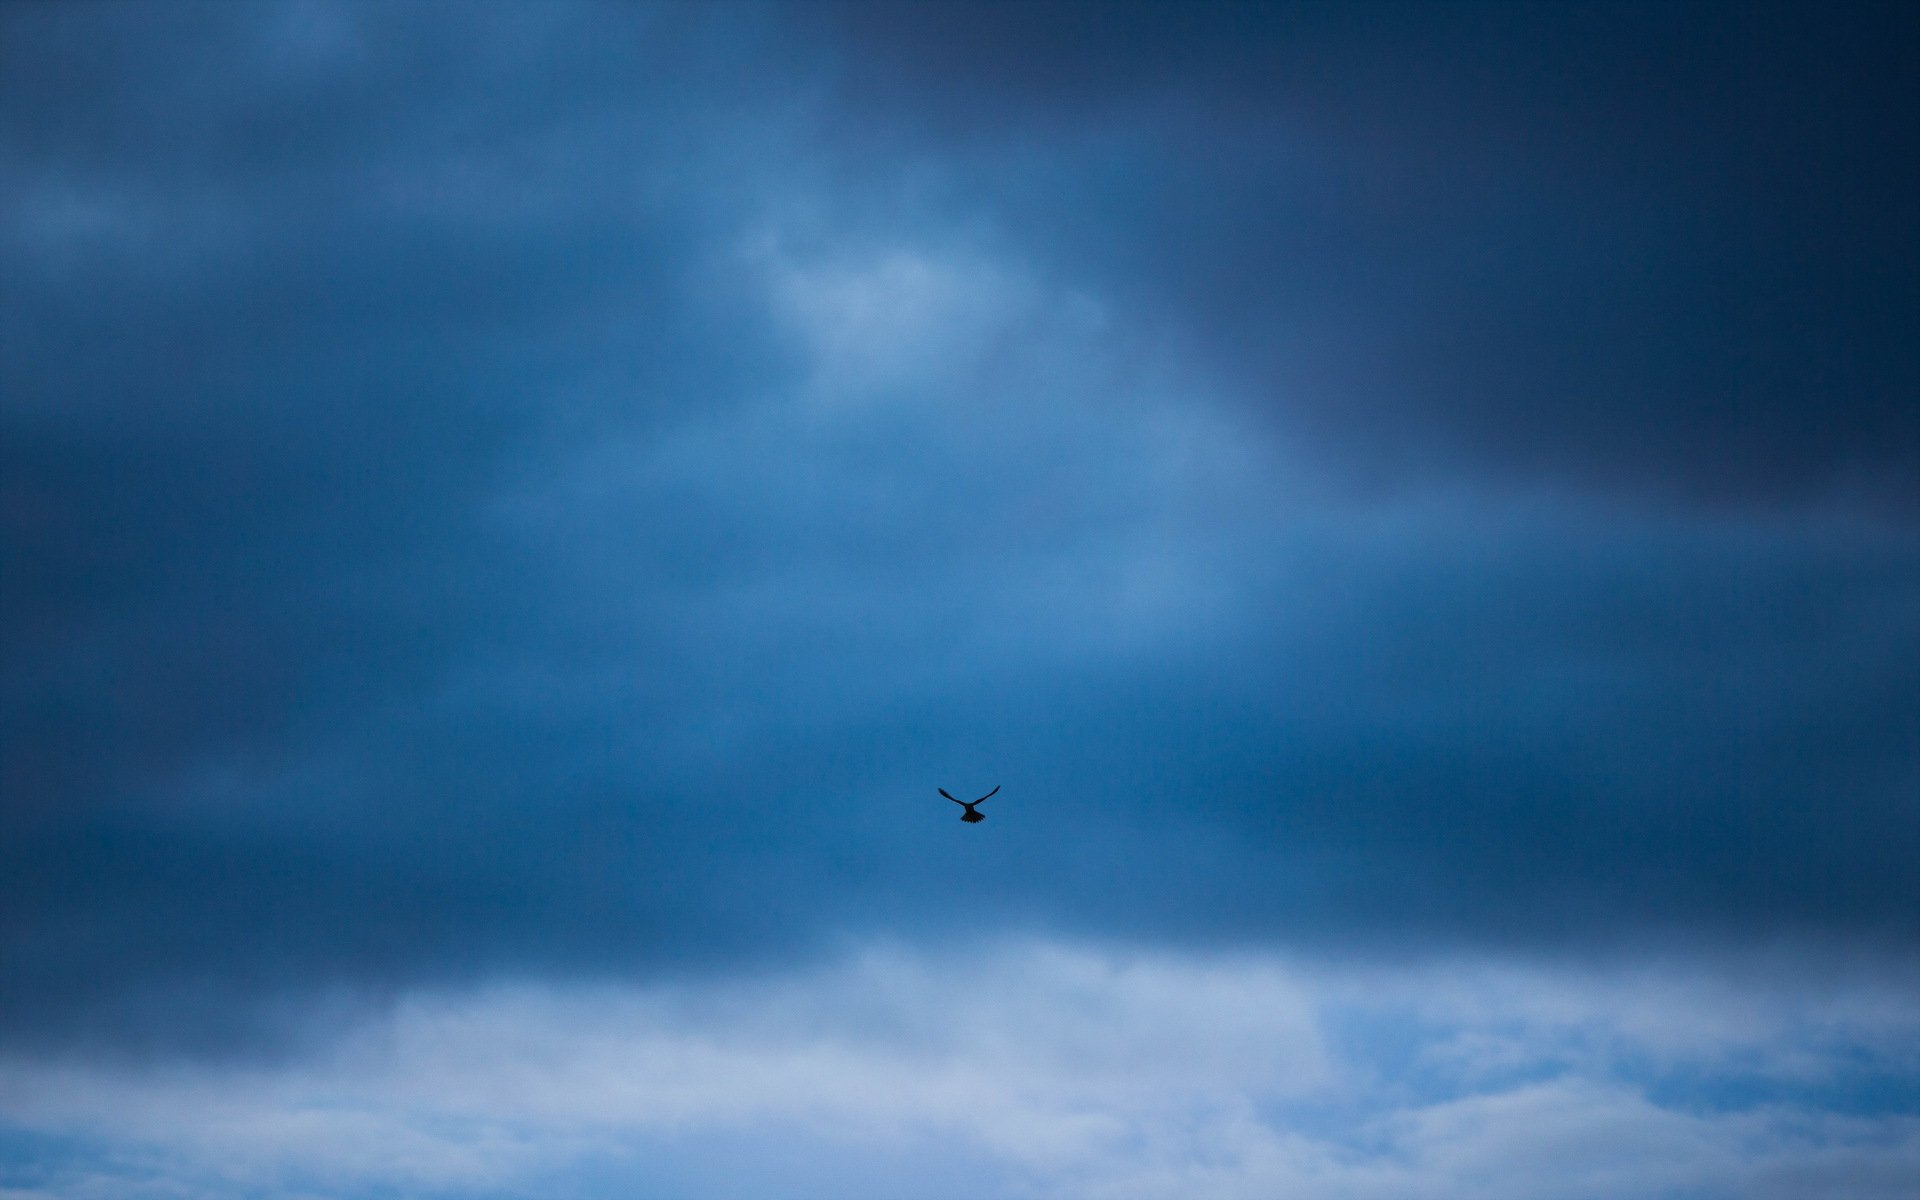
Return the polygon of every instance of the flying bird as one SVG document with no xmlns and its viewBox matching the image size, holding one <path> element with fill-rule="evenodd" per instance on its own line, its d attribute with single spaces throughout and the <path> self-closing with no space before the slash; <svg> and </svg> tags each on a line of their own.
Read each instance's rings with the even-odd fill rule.
<svg viewBox="0 0 1920 1200">
<path fill-rule="evenodd" d="M 960 801 L 942 788 L 937 788 L 941 795 L 956 803 L 961 804 L 966 811 L 961 818 L 962 822 L 975 823 L 986 820 L 985 815 L 976 811 L 976 806 L 996 793 L 1001 789 L 997 784 L 990 792 L 971 802 Z"/>
</svg>

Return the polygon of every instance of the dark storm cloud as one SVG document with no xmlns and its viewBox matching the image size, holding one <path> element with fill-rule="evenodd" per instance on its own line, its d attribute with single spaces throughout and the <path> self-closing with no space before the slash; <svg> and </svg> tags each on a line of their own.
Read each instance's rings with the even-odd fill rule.
<svg viewBox="0 0 1920 1200">
<path fill-rule="evenodd" d="M 304 86 L 252 78 L 273 32 L 265 13 L 185 21 L 177 10 L 32 8 L 19 15 L 5 165 L 17 182 L 8 259 L 7 529 L 18 566 L 5 580 L 9 662 L 28 664 L 65 634 L 177 645 L 177 663 L 147 658 L 154 675 L 114 680 L 144 725 L 159 711 L 190 725 L 199 691 L 221 686 L 205 660 L 286 659 L 258 696 L 208 695 L 211 720 L 274 719 L 276 705 L 331 689 L 300 670 L 402 670 L 478 609 L 512 602 L 469 508 L 546 429 L 658 414 L 672 401 L 725 392 L 753 355 L 750 339 L 723 354 L 698 344 L 700 288 L 686 286 L 701 214 L 648 201 L 649 178 L 685 131 L 630 123 L 597 142 L 591 124 L 607 107 L 587 86 L 558 103 L 528 85 L 529 64 L 506 53 L 519 28 L 468 39 L 504 62 L 433 72 L 438 24 L 357 31 Z M 430 627 L 394 628 L 394 608 L 436 613 Z M 549 140 L 572 135 L 582 158 L 555 162 Z M 363 62 L 361 44 L 374 43 L 391 61 Z M 591 80 L 591 54 L 564 59 Z M 614 387 L 581 386 L 596 371 Z"/>
<path fill-rule="evenodd" d="M 492 903 L 424 879 L 386 844 L 414 815 L 385 811 L 343 847 L 310 838 L 309 824 L 361 822 L 349 770 L 345 793 L 277 792 L 282 830 L 178 818 L 166 793 L 204 769 L 237 775 L 244 790 L 298 748 L 377 712 L 535 620 L 514 546 L 489 535 L 472 510 L 557 430 L 643 425 L 676 404 L 724 404 L 766 346 L 740 313 L 725 345 L 703 342 L 716 282 L 701 278 L 702 228 L 726 205 L 724 186 L 674 201 L 660 180 L 693 162 L 716 95 L 696 114 L 677 112 L 675 56 L 700 57 L 674 22 L 599 13 L 593 42 L 529 9 L 462 25 L 432 10 L 30 7 L 8 13 L 0 170 L 8 180 L 5 279 L 4 610 L 8 931 L 12 1008 L 113 990 L 115 976 L 222 961 L 271 977 L 282 963 L 406 960 L 446 911 Z M 635 81 L 632 47 L 671 43 Z"/>
<path fill-rule="evenodd" d="M 640 972 L 797 955 L 847 931 L 946 937 L 1025 927 L 1180 940 L 1603 942 L 1660 933 L 1737 941 L 1792 934 L 1913 944 L 1919 551 L 1899 522 L 1823 509 L 1736 518 L 1579 498 L 1595 483 L 1778 499 L 1820 491 L 1857 469 L 1885 489 L 1913 450 L 1910 408 L 1875 408 L 1867 377 L 1911 381 L 1911 353 L 1870 320 L 1844 343 L 1822 322 L 1879 294 L 1849 272 L 1840 208 L 1908 255 L 1879 199 L 1911 166 L 1781 197 L 1766 137 L 1714 168 L 1693 153 L 1761 88 L 1740 72 L 1779 54 L 1785 92 L 1757 115 L 1787 125 L 1813 79 L 1784 17 L 1669 106 L 1627 85 L 1635 42 L 1515 13 L 1119 10 L 1121 18 L 891 8 L 814 22 L 797 9 L 45 8 L 5 13 L 0 472 L 4 1035 L 95 1029 L 124 1040 L 235 1037 L 234 997 L 514 972 Z M 1196 373 L 1361 471 L 1456 473 L 1457 496 L 1368 507 L 1180 454 L 1228 456 L 1184 377 L 1142 398 L 1142 363 L 1170 327 Z M 1779 325 L 1788 377 L 1824 353 L 1844 361 L 1830 395 L 1783 384 L 1733 436 L 1712 406 L 1763 372 L 1733 347 Z M 1740 290 L 1713 263 L 1745 247 L 1783 283 L 1725 329 L 1694 301 Z M 1641 17 L 1672 87 L 1719 20 Z M 979 831 L 961 828 L 931 790 L 1008 787 Z M 1879 114 L 1820 160 L 1847 169 L 1901 118 Z M 1709 246 L 1697 237 L 1722 204 L 1749 222 Z M 1862 89 L 1884 89 L 1879 40 L 1858 49 Z M 1843 22 L 1805 56 L 1872 40 Z M 1804 208 L 1808 242 L 1759 230 Z M 1912 315 L 1892 271 L 1883 321 Z M 1679 116 L 1642 145 L 1643 107 Z M 1569 486 L 1519 488 L 1496 462 Z"/>
<path fill-rule="evenodd" d="M 1696 499 L 1789 501 L 1836 492 L 1910 511 L 1920 470 L 1920 155 L 1920 120 L 1909 68 L 1920 48 L 1920 17 L 1894 5 L 867 5 L 844 9 L 845 88 L 876 127 L 907 145 L 931 136 L 957 152 L 955 190 L 972 206 L 988 195 L 1023 250 L 1133 293 L 1236 362 L 1284 429 L 1309 433 L 1370 486 L 1437 470 L 1483 469 Z"/>
</svg>

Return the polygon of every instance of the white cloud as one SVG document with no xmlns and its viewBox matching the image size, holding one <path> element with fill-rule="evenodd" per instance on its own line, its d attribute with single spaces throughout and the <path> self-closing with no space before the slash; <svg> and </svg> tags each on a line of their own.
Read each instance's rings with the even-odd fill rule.
<svg viewBox="0 0 1920 1200">
<path fill-rule="evenodd" d="M 1863 1062 L 1914 1078 L 1920 1023 L 1885 985 L 1792 985 L 1653 971 L 1600 973 L 1455 963 L 1412 969 L 1333 969 L 1253 957 L 1205 960 L 1027 943 L 945 958 L 876 949 L 810 972 L 755 980 L 637 987 L 496 986 L 465 994 L 415 994 L 311 1058 L 273 1065 L 132 1067 L 18 1058 L 0 1066 L 0 1119 L 18 1131 L 91 1141 L 137 1187 L 217 1197 L 308 1186 L 320 1194 L 520 1186 L 591 1167 L 594 1179 L 675 1177 L 684 1196 L 724 1195 L 754 1171 L 818 1178 L 821 1195 L 920 1195 L 913 1166 L 941 1155 L 975 1172 L 969 1194 L 1157 1200 L 1179 1197 L 1507 1197 L 1903 1195 L 1920 1176 L 1920 1119 L 1909 1113 L 1839 1115 L 1796 1087 L 1809 1079 L 1842 1091 Z M 1719 1102 L 1663 1100 L 1660 1082 L 1678 1077 Z M 1774 1084 L 1765 1103 L 1738 1098 L 1756 1080 Z M 49 1195 L 89 1195 L 77 1182 L 56 1182 Z"/>
</svg>

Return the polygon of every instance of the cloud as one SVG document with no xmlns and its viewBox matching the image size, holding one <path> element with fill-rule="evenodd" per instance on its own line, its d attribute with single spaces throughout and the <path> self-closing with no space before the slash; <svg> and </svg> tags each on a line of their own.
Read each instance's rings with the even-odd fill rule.
<svg viewBox="0 0 1920 1200">
<path fill-rule="evenodd" d="M 12 9 L 0 98 L 0 301 L 20 319 L 0 350 L 0 721 L 0 944 L 19 983 L 0 997 L 0 1045 L 94 1053 L 260 1050 L 299 1031 L 317 997 L 409 994 L 507 974 L 636 985 L 814 960 L 850 935 L 940 946 L 992 931 L 1359 954 L 1521 947 L 1578 957 L 1632 948 L 1834 943 L 1861 955 L 1911 950 L 1920 549 L 1904 516 L 1826 494 L 1846 470 L 1899 475 L 1901 422 L 1802 388 L 1726 458 L 1712 401 L 1680 387 L 1801 314 L 1821 355 L 1852 344 L 1802 305 L 1872 299 L 1827 218 L 1899 177 L 1795 194 L 1809 220 L 1805 263 L 1743 225 L 1783 284 L 1722 330 L 1728 275 L 1697 283 L 1696 219 L 1726 199 L 1671 168 L 1754 89 L 1677 96 L 1674 140 L 1641 148 L 1590 98 L 1520 68 L 1538 25 L 1477 39 L 1442 17 L 1371 31 L 1333 16 L 1309 22 L 1286 86 L 1263 84 L 1296 42 L 1199 23 L 1162 57 L 1166 16 L 1111 23 L 1066 76 L 1053 68 L 1076 23 L 926 61 L 925 30 L 808 25 L 766 10 L 558 8 L 494 13 L 354 6 Z M 1476 102 L 1441 45 L 1463 37 L 1497 68 L 1487 86 L 1574 107 Z M 932 791 L 999 784 L 990 824 L 962 832 Z M 1816 88 L 1808 72 L 1861 28 L 1845 22 L 1792 64 L 1781 122 Z M 1858 370 L 1898 381 L 1909 362 L 1864 325 Z M 1544 363 L 1585 389 L 1563 406 L 1538 401 Z M 1588 162 L 1545 134 L 1608 130 Z M 1675 503 L 1724 475 L 1737 505 Z M 1835 162 L 1851 165 L 1872 124 L 1844 127 Z M 1028 62 L 1005 91 L 978 85 L 1009 56 Z M 1686 312 L 1616 371 L 1609 354 Z M 1613 44 L 1592 78 L 1617 82 L 1625 51 Z M 1773 149 L 1729 167 L 1772 179 Z M 1698 335 L 1704 366 L 1666 361 Z M 1740 63 L 1777 52 L 1774 23 Z"/>
<path fill-rule="evenodd" d="M 1684 504 L 1790 506 L 1834 496 L 1911 515 L 1920 439 L 1910 403 L 1920 377 L 1909 331 L 1920 321 L 1920 252 L 1905 216 L 1920 188 L 1912 160 L 1887 153 L 1917 136 L 1902 69 L 1920 39 L 1912 13 L 1878 6 L 1698 5 L 1681 14 L 1620 7 L 1525 12 L 1288 4 L 1127 10 L 1069 3 L 1032 11 L 955 4 L 838 6 L 840 89 L 871 141 L 942 162 L 940 201 L 1006 232 L 1023 255 L 1165 318 L 1245 381 L 1247 403 L 1286 435 L 1306 439 L 1366 491 L 1489 474 Z"/>
<path fill-rule="evenodd" d="M 522 983 L 410 997 L 313 1053 L 277 1063 L 222 1067 L 52 1063 L 14 1057 L 1 1070 L 4 1119 L 14 1130 L 107 1146 L 133 1195 L 146 1178 L 192 1181 L 208 1197 L 305 1187 L 331 1195 L 509 1192 L 538 1177 L 579 1195 L 618 1194 L 649 1178 L 662 1196 L 699 1197 L 779 1184 L 799 1195 L 887 1195 L 920 1179 L 943 1195 L 928 1162 L 955 1170 L 954 1196 L 1261 1196 L 1295 1188 L 1335 1197 L 1637 1194 L 1891 1196 L 1920 1169 L 1920 1128 L 1908 1102 L 1843 1115 L 1821 1092 L 1873 1062 L 1908 1079 L 1920 1064 L 1920 1036 L 1896 981 L 1840 977 L 1820 985 L 1757 973 L 1740 985 L 1686 968 L 1547 969 L 1453 960 L 1422 968 L 1331 969 L 1257 956 L 1170 956 L 1044 942 L 996 944 L 945 957 L 872 947 L 811 970 L 722 983 L 574 988 Z M 68 1163 L 53 1155 L 44 1183 L 61 1192 Z M 1692 1099 L 1667 1095 L 1674 1079 L 1693 1080 Z"/>
</svg>

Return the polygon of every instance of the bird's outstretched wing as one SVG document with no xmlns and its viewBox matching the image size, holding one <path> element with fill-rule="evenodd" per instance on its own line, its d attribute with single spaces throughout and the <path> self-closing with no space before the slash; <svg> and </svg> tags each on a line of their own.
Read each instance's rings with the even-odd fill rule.
<svg viewBox="0 0 1920 1200">
<path fill-rule="evenodd" d="M 943 796 L 954 802 L 965 806 L 965 802 L 958 801 L 955 797 L 948 793 L 942 788 L 935 789 Z"/>
<path fill-rule="evenodd" d="M 999 791 L 1001 785 L 995 785 L 997 786 L 985 795 L 972 802 L 974 804 L 979 804 Z"/>
</svg>

